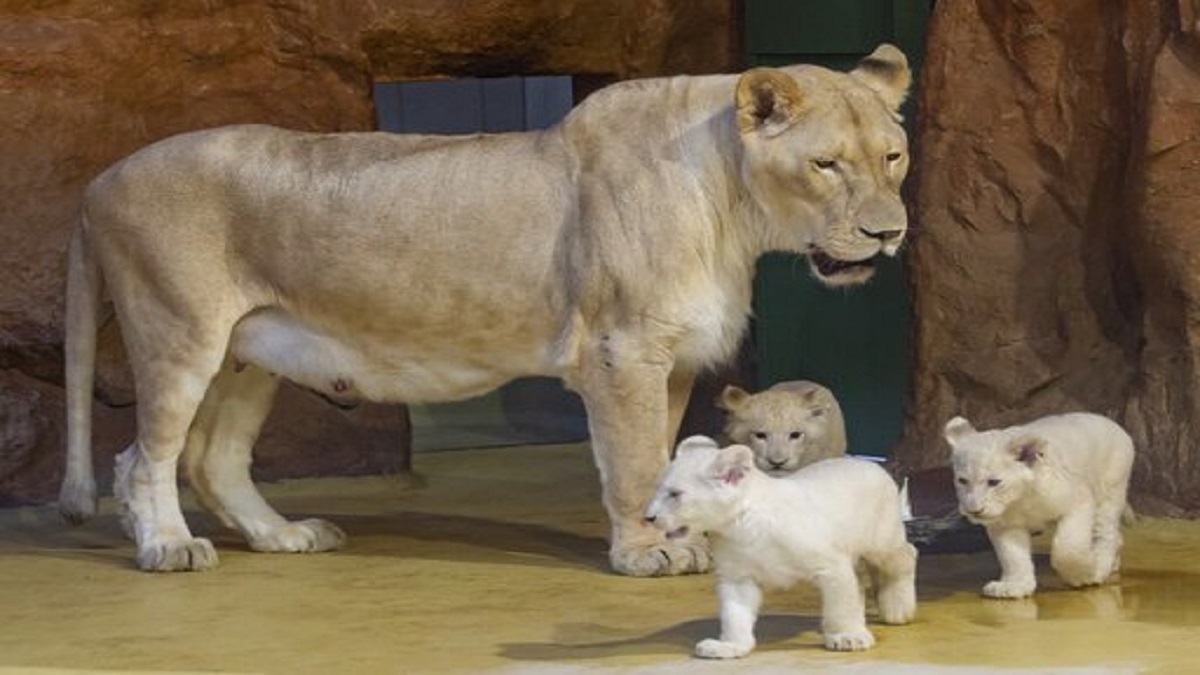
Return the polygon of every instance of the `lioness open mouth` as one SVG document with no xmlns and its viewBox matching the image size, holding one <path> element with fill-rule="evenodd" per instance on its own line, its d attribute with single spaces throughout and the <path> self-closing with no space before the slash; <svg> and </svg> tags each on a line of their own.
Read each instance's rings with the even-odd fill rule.
<svg viewBox="0 0 1200 675">
<path fill-rule="evenodd" d="M 874 258 L 854 261 L 849 261 L 833 258 L 820 249 L 814 247 L 808 251 L 807 256 L 811 269 L 819 279 L 831 285 L 860 283 L 865 281 L 873 275 L 875 266 Z"/>
</svg>

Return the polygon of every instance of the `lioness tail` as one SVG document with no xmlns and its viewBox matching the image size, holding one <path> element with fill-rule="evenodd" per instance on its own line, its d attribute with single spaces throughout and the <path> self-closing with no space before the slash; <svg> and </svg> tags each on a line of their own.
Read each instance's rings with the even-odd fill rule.
<svg viewBox="0 0 1200 675">
<path fill-rule="evenodd" d="M 92 406 L 97 337 L 97 320 L 103 281 L 100 270 L 85 235 L 86 219 L 82 217 L 70 243 L 68 257 L 64 350 L 67 441 L 65 476 L 60 490 L 59 511 L 71 523 L 81 523 L 97 513 L 97 501 L 91 445 Z"/>
</svg>

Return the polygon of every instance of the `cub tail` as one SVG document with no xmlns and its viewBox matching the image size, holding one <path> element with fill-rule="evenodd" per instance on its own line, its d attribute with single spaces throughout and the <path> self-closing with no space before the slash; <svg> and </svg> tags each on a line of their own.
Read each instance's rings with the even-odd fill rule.
<svg viewBox="0 0 1200 675">
<path fill-rule="evenodd" d="M 98 318 L 103 282 L 101 272 L 86 236 L 86 219 L 82 216 L 69 244 L 66 297 L 64 355 L 67 441 L 65 474 L 59 497 L 59 510 L 65 519 L 74 524 L 82 523 L 94 515 L 98 509 L 91 443 L 94 372 L 96 357 Z"/>
</svg>

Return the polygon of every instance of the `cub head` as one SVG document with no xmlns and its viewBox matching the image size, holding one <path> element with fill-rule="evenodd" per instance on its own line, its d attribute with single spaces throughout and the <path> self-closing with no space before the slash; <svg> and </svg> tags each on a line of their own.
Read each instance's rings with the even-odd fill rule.
<svg viewBox="0 0 1200 675">
<path fill-rule="evenodd" d="M 767 218 L 768 248 L 806 253 L 811 272 L 820 281 L 831 286 L 861 283 L 873 276 L 873 258 L 880 253 L 893 257 L 902 244 L 907 228 L 907 212 L 898 192 L 909 166 L 908 146 L 898 109 L 906 96 L 912 77 L 904 54 L 895 47 L 884 43 L 849 73 L 839 73 L 813 66 L 750 69 L 740 77 L 736 91 L 736 116 L 743 147 L 741 171 L 743 180 Z"/>
<path fill-rule="evenodd" d="M 1046 441 L 1038 436 L 1005 429 L 979 432 L 965 418 L 955 417 L 944 426 L 944 437 L 950 445 L 956 492 L 960 512 L 973 522 L 984 524 L 1002 517 L 1011 504 L 1026 494 L 1034 478 L 1034 472 L 1039 463 L 1043 461 Z"/>
<path fill-rule="evenodd" d="M 774 475 L 788 474 L 816 461 L 845 454 L 846 448 L 845 426 L 840 406 L 830 390 L 813 382 L 796 381 L 781 383 L 759 393 L 751 394 L 734 385 L 727 386 L 718 398 L 717 406 L 726 411 L 725 433 L 732 442 L 748 446 L 753 450 L 755 462 L 759 469 Z"/>
<path fill-rule="evenodd" d="M 677 446 L 676 453 L 645 513 L 645 520 L 665 533 L 668 538 L 676 538 L 691 533 L 700 534 L 719 531 L 736 517 L 736 503 L 743 491 L 745 478 L 754 470 L 752 451 L 745 446 L 735 445 L 721 449 L 713 439 L 702 436 L 691 436 Z"/>
</svg>

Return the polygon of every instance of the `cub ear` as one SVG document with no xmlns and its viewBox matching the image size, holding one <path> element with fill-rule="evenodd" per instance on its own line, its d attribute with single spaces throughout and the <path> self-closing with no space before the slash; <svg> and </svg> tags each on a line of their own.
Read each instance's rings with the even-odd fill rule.
<svg viewBox="0 0 1200 675">
<path fill-rule="evenodd" d="M 795 80 L 781 70 L 772 68 L 755 68 L 745 72 L 738 81 L 736 91 L 737 124 L 743 134 L 758 132 L 767 137 L 775 136 L 788 128 L 800 116 L 803 96 Z"/>
<path fill-rule="evenodd" d="M 750 395 L 747 391 L 735 385 L 727 385 L 720 394 L 716 402 L 716 406 L 721 409 L 732 412 L 738 409 L 746 402 Z"/>
<path fill-rule="evenodd" d="M 976 431 L 968 420 L 960 416 L 956 416 L 947 422 L 944 428 L 943 436 L 949 443 L 953 444 L 958 440 L 967 435 L 976 433 Z"/>
<path fill-rule="evenodd" d="M 694 435 L 684 439 L 679 443 L 675 451 L 675 456 L 702 448 L 711 449 L 720 448 L 715 440 L 709 437 L 701 435 Z"/>
<path fill-rule="evenodd" d="M 1009 451 L 1016 460 L 1030 467 L 1035 466 L 1044 456 L 1044 452 L 1047 442 L 1042 438 L 1034 436 L 1023 436 L 1010 443 L 1009 447 Z"/>
<path fill-rule="evenodd" d="M 893 45 L 885 43 L 880 45 L 869 55 L 863 59 L 850 74 L 877 93 L 888 107 L 894 111 L 898 111 L 908 94 L 912 79 L 907 59 L 901 50 Z"/>
<path fill-rule="evenodd" d="M 737 485 L 749 474 L 753 467 L 753 451 L 745 445 L 733 445 L 720 450 L 712 466 L 712 474 L 714 478 L 729 485 Z"/>
</svg>

